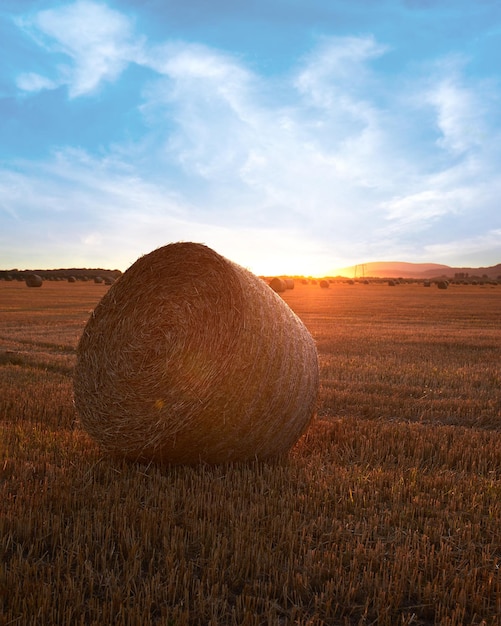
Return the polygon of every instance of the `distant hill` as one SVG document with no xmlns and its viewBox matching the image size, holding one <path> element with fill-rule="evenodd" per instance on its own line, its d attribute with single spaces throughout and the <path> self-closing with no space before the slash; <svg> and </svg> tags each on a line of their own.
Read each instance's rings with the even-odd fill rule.
<svg viewBox="0 0 501 626">
<path fill-rule="evenodd" d="M 494 266 L 474 268 L 468 267 L 453 267 L 446 265 L 429 263 L 390 262 L 372 262 L 343 268 L 338 271 L 339 275 L 351 278 L 373 277 L 390 278 L 424 278 L 443 277 L 453 278 L 457 275 L 462 275 L 470 277 L 487 277 L 492 279 L 496 279 L 501 276 L 501 263 Z"/>
</svg>

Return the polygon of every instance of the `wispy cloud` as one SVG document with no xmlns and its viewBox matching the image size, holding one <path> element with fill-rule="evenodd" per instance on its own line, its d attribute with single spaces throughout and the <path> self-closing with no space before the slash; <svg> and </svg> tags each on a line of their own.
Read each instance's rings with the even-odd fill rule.
<svg viewBox="0 0 501 626">
<path fill-rule="evenodd" d="M 43 10 L 32 16 L 18 19 L 18 24 L 44 46 L 49 52 L 64 54 L 64 60 L 58 64 L 57 76 L 54 80 L 38 77 L 39 88 L 64 84 L 68 85 L 70 97 L 77 97 L 94 91 L 102 82 L 115 80 L 130 62 L 140 55 L 140 41 L 133 36 L 133 26 L 130 20 L 120 13 L 104 5 L 85 0 L 80 0 L 75 3 L 52 9 Z M 32 91 L 38 83 L 29 79 L 33 74 L 22 74 L 18 81 L 18 86 L 25 90 L 27 85 Z"/>
<path fill-rule="evenodd" d="M 474 85 L 469 84 L 463 73 L 467 66 L 467 59 L 455 56 L 443 59 L 437 63 L 433 82 L 425 96 L 426 101 L 435 109 L 436 124 L 440 134 L 437 145 L 454 155 L 459 156 L 470 150 L 482 149 L 482 146 L 489 142 L 489 132 L 487 122 L 493 105 L 492 98 L 492 83 L 476 80 Z"/>
<path fill-rule="evenodd" d="M 47 89 L 53 89 L 59 86 L 57 82 L 33 72 L 21 74 L 17 79 L 17 85 L 19 89 L 28 92 L 35 92 Z"/>
<path fill-rule="evenodd" d="M 369 63 L 387 52 L 388 47 L 377 42 L 372 35 L 358 37 L 325 37 L 319 43 L 316 49 L 305 57 L 303 65 L 299 70 L 295 79 L 295 84 L 298 90 L 313 104 L 318 107 L 345 113 L 352 113 L 351 105 L 355 102 L 347 96 L 368 87 L 367 83 L 373 81 L 375 77 L 371 74 Z M 364 107 L 356 106 L 353 115 L 364 117 Z"/>
</svg>

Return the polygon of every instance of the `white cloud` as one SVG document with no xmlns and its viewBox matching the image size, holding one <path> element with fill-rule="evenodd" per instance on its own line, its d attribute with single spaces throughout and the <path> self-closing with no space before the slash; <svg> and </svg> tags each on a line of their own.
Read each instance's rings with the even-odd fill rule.
<svg viewBox="0 0 501 626">
<path fill-rule="evenodd" d="M 195 80 L 207 80 L 218 84 L 222 94 L 228 94 L 235 91 L 235 87 L 240 87 L 250 78 L 250 73 L 240 65 L 230 56 L 200 44 L 192 44 L 177 42 L 152 47 L 144 53 L 142 62 L 156 71 L 160 74 L 166 75 L 178 80 L 183 84 L 191 84 Z"/>
<path fill-rule="evenodd" d="M 114 81 L 129 63 L 140 57 L 140 42 L 134 38 L 132 24 L 124 15 L 104 5 L 84 0 L 79 0 L 73 4 L 41 11 L 31 18 L 18 19 L 18 24 L 30 33 L 36 39 L 43 42 L 48 51 L 62 53 L 70 58 L 73 63 L 69 66 L 60 66 L 57 80 L 39 80 L 40 88 L 48 88 L 48 84 L 68 84 L 70 97 L 76 97 L 92 92 L 104 81 Z M 21 78 L 20 88 L 26 88 L 26 79 Z M 35 86 L 32 80 L 31 87 Z"/>
<path fill-rule="evenodd" d="M 47 89 L 53 89 L 57 87 L 58 83 L 48 78 L 35 73 L 29 72 L 31 73 L 24 73 L 17 77 L 16 83 L 19 89 L 28 92 L 35 92 Z"/>
<path fill-rule="evenodd" d="M 353 103 L 356 109 L 352 112 L 355 117 L 364 117 L 369 114 L 361 102 L 356 103 L 347 95 L 354 92 L 363 85 L 365 89 L 371 78 L 368 62 L 381 56 L 389 49 L 376 42 L 372 36 L 365 37 L 339 37 L 325 38 L 315 50 L 306 57 L 304 63 L 295 80 L 296 87 L 311 103 L 321 108 L 326 108 L 335 113 L 341 109 L 345 113 L 349 113 Z"/>
<path fill-rule="evenodd" d="M 428 189 L 400 198 L 393 199 L 385 205 L 387 220 L 395 220 L 399 222 L 400 228 L 406 228 L 411 224 L 415 224 L 419 222 L 424 222 L 429 228 L 432 224 L 433 220 L 443 215 L 451 213 L 460 213 L 462 209 L 469 205 L 474 197 L 470 188 L 455 188 L 447 191 L 436 189 Z"/>
<path fill-rule="evenodd" d="M 90 232 L 81 237 L 80 236 L 80 241 L 86 246 L 90 246 L 97 247 L 101 246 L 103 242 L 103 237 L 102 233 L 98 232 Z"/>
<path fill-rule="evenodd" d="M 144 93 L 147 99 L 142 108 L 152 123 L 161 128 L 168 121 L 175 120 L 176 125 L 169 136 L 166 149 L 186 171 L 194 173 L 207 180 L 227 180 L 236 173 L 254 140 L 255 133 L 260 131 L 255 126 L 255 76 L 228 56 L 200 45 L 177 44 L 152 48 L 144 59 L 144 64 L 162 74 L 161 78 Z"/>
<path fill-rule="evenodd" d="M 481 94 L 476 93 L 464 86 L 456 79 L 450 77 L 440 81 L 438 85 L 428 94 L 428 100 L 436 109 L 436 122 L 441 134 L 439 145 L 453 154 L 460 155 L 470 149 L 480 147 L 486 138 L 486 130 L 484 122 L 484 116 L 485 112 Z"/>
</svg>

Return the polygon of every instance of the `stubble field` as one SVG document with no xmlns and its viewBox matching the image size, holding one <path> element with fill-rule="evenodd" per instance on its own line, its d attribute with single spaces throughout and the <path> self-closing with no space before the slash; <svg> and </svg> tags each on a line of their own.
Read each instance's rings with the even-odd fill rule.
<svg viewBox="0 0 501 626">
<path fill-rule="evenodd" d="M 108 287 L 87 283 L 46 282 L 41 289 L 29 289 L 22 283 L 0 283 L 0 626 L 15 625 L 274 625 L 500 625 L 501 616 L 501 286 L 452 285 L 445 291 L 414 284 L 331 285 L 329 289 L 299 284 L 283 296 L 313 334 L 320 354 L 321 386 L 317 417 L 287 458 L 274 463 L 221 466 L 161 467 L 122 463 L 105 457 L 79 426 L 72 403 L 72 378 L 76 345 L 89 314 Z"/>
</svg>

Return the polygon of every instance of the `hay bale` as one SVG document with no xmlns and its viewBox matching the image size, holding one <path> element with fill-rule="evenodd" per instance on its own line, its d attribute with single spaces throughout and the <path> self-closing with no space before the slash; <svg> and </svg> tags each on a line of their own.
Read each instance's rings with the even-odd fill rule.
<svg viewBox="0 0 501 626">
<path fill-rule="evenodd" d="M 437 282 L 437 285 L 438 289 L 447 289 L 449 285 L 449 282 L 446 280 L 441 280 Z"/>
<path fill-rule="evenodd" d="M 270 281 L 269 286 L 274 291 L 278 293 L 285 292 L 287 289 L 286 281 L 278 277 L 275 277 Z"/>
<path fill-rule="evenodd" d="M 282 280 L 284 280 L 286 287 L 286 289 L 290 290 L 294 289 L 295 283 L 294 284 L 294 279 L 290 278 L 286 278 Z"/>
<path fill-rule="evenodd" d="M 320 287 L 323 288 L 329 288 L 329 282 L 326 280 L 324 279 L 320 281 Z"/>
<path fill-rule="evenodd" d="M 25 282 L 28 287 L 41 287 L 43 283 L 42 279 L 39 275 L 35 274 L 30 274 L 25 277 Z"/>
<path fill-rule="evenodd" d="M 98 284 L 102 284 L 104 280 L 101 276 L 95 276 L 94 279 L 94 283 Z"/>
<path fill-rule="evenodd" d="M 76 277 L 74 276 L 70 276 L 67 278 L 67 282 L 70 283 L 75 283 L 76 281 Z"/>
<path fill-rule="evenodd" d="M 107 452 L 133 460 L 178 464 L 200 462 L 216 463 L 270 458 L 287 452 L 307 427 L 314 411 L 319 385 L 318 359 L 314 341 L 305 326 L 282 299 L 259 278 L 201 244 L 175 243 L 158 249 L 139 259 L 111 286 L 94 311 L 85 328 L 78 346 L 74 382 L 74 400 L 83 426 Z"/>
</svg>

